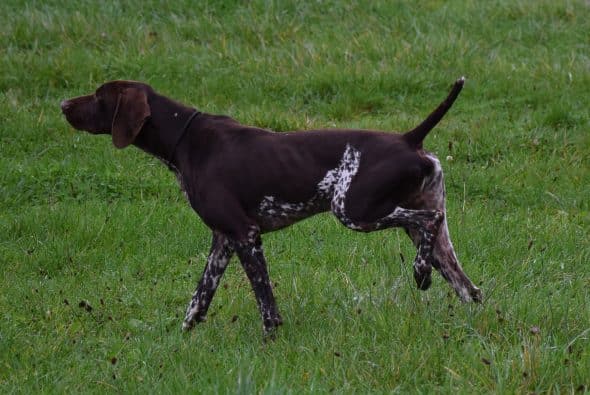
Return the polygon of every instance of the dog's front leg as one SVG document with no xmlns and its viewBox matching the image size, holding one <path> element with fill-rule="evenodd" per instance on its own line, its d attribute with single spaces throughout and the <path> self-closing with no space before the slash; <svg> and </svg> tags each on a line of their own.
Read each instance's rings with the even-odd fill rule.
<svg viewBox="0 0 590 395">
<path fill-rule="evenodd" d="M 276 327 L 282 324 L 282 319 L 278 311 L 270 282 L 265 259 L 263 253 L 261 237 L 257 228 L 252 228 L 245 240 L 238 241 L 234 243 L 234 247 L 253 289 L 262 318 L 264 334 L 272 336 Z"/>
<path fill-rule="evenodd" d="M 211 301 L 214 295 L 220 280 L 230 260 L 234 253 L 234 250 L 228 238 L 224 235 L 218 232 L 213 232 L 213 238 L 211 248 L 203 274 L 188 306 L 183 324 L 183 330 L 190 330 L 196 323 L 204 321 Z"/>
</svg>

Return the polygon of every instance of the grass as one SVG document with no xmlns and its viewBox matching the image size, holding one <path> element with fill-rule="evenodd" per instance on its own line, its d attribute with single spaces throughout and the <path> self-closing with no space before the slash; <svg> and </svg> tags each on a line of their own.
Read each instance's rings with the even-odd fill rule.
<svg viewBox="0 0 590 395">
<path fill-rule="evenodd" d="M 279 2 L 270 0 L 193 2 L 187 1 L 72 2 L 7 0 L 0 3 L 0 311 L 0 393 L 108 392 L 141 393 L 390 393 L 569 393 L 590 391 L 590 134 L 590 41 L 590 7 L 586 1 L 363 1 Z M 425 143 L 442 158 L 446 174 L 451 235 L 466 272 L 485 292 L 483 305 L 461 305 L 439 275 L 428 293 L 415 291 L 410 266 L 414 251 L 403 233 L 391 231 L 362 235 L 343 229 L 331 216 L 321 215 L 265 237 L 266 253 L 284 323 L 275 342 L 263 343 L 260 321 L 248 283 L 236 261 L 229 267 L 211 307 L 209 320 L 188 335 L 179 331 L 185 307 L 202 269 L 211 236 L 185 202 L 172 175 L 156 161 L 135 149 L 116 151 L 108 139 L 73 132 L 59 112 L 61 99 L 90 92 L 104 81 L 119 78 L 147 81 L 159 91 L 205 111 L 228 114 L 242 121 L 279 131 L 336 126 L 402 130 L 415 126 L 446 94 L 449 86 L 459 75 L 467 75 L 468 83 L 451 112 Z"/>
</svg>

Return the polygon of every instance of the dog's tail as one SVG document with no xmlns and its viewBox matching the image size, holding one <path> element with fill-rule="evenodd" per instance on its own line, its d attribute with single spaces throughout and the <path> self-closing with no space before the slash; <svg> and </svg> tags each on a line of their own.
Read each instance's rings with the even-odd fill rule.
<svg viewBox="0 0 590 395">
<path fill-rule="evenodd" d="M 403 135 L 404 139 L 412 146 L 416 148 L 422 148 L 422 142 L 429 132 L 436 126 L 453 104 L 462 89 L 465 81 L 465 77 L 460 77 L 454 84 L 448 96 L 424 121 L 415 128 Z"/>
</svg>

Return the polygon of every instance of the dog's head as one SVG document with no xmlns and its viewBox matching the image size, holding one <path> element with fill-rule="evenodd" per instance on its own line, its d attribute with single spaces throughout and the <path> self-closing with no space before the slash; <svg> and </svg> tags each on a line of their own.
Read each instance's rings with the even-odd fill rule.
<svg viewBox="0 0 590 395">
<path fill-rule="evenodd" d="M 132 143 L 141 130 L 147 119 L 151 115 L 148 99 L 151 89 L 147 84 L 131 81 L 112 81 L 104 84 L 91 94 L 61 101 L 61 109 L 67 120 L 75 129 L 86 131 L 93 134 L 111 134 L 113 143 L 118 148 L 123 148 Z"/>
</svg>

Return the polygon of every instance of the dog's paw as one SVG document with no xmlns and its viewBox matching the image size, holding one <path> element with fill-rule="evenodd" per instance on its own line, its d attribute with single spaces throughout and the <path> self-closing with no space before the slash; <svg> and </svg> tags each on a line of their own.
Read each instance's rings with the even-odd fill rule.
<svg viewBox="0 0 590 395">
<path fill-rule="evenodd" d="M 473 285 L 469 285 L 456 290 L 457 293 L 462 302 L 466 303 L 471 302 L 482 303 L 483 299 L 482 291 L 477 287 Z"/>
<path fill-rule="evenodd" d="M 265 341 L 271 340 L 275 340 L 277 331 L 278 331 L 278 327 L 282 325 L 283 321 L 279 313 L 277 313 L 274 317 L 268 318 L 264 320 L 263 325 L 263 335 Z"/>
<path fill-rule="evenodd" d="M 192 322 L 183 321 L 182 326 L 182 330 L 183 332 L 187 332 L 193 329 L 195 325 L 194 322 L 190 321 Z"/>
<path fill-rule="evenodd" d="M 483 300 L 483 295 L 481 289 L 480 289 L 477 287 L 473 286 L 473 287 L 470 292 L 470 295 L 473 301 L 477 303 L 481 303 Z"/>
<path fill-rule="evenodd" d="M 197 323 L 204 322 L 206 321 L 206 316 L 202 316 L 198 315 L 200 316 L 195 316 L 191 318 L 185 318 L 182 324 L 182 331 L 189 331 L 193 329 Z"/>
</svg>

